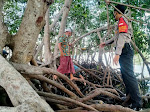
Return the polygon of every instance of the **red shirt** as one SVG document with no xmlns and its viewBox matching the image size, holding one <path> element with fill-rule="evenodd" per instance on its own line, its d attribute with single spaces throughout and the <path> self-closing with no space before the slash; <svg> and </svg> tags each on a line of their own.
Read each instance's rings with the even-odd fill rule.
<svg viewBox="0 0 150 112">
<path fill-rule="evenodd" d="M 122 17 L 119 19 L 118 29 L 119 27 L 119 33 L 127 33 L 128 31 L 128 26 Z"/>
</svg>

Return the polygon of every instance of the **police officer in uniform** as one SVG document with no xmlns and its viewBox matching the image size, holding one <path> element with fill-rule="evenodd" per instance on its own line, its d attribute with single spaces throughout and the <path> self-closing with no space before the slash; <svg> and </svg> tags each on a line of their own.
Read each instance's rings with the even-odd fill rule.
<svg viewBox="0 0 150 112">
<path fill-rule="evenodd" d="M 114 43 L 115 45 L 115 56 L 113 60 L 113 62 L 117 65 L 119 61 L 120 65 L 120 68 L 123 80 L 126 87 L 126 95 L 130 95 L 131 107 L 133 109 L 138 111 L 141 106 L 141 97 L 139 91 L 138 85 L 135 75 L 134 77 L 133 64 L 133 58 L 134 52 L 130 43 L 131 39 L 132 32 L 131 27 L 131 23 L 121 14 L 116 10 L 114 10 L 114 12 L 115 20 L 119 22 L 118 23 L 115 28 L 115 36 L 109 40 L 100 44 L 100 48 L 101 46 L 102 48 L 106 45 Z M 126 8 L 122 5 L 117 5 L 116 8 L 117 8 L 123 13 L 124 13 Z"/>
</svg>

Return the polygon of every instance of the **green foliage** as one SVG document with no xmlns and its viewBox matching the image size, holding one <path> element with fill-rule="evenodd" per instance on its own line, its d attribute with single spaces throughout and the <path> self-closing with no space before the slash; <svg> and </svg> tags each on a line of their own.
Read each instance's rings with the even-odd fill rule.
<svg viewBox="0 0 150 112">
<path fill-rule="evenodd" d="M 26 0 L 7 0 L 7 2 L 15 2 L 22 3 L 26 3 L 28 1 Z"/>
<path fill-rule="evenodd" d="M 106 5 L 105 1 L 97 0 L 89 0 L 91 1 L 85 0 L 73 0 L 70 11 L 68 16 L 67 23 L 66 27 L 71 27 L 76 30 L 75 31 L 78 36 L 82 35 L 96 28 L 107 25 L 107 16 Z M 143 21 L 147 24 L 141 24 L 137 22 L 133 22 L 134 35 L 136 43 L 136 44 L 140 49 L 143 53 L 144 52 L 150 53 L 149 51 L 150 47 L 150 13 L 148 16 L 145 11 L 132 8 L 129 8 L 132 12 L 131 18 L 138 20 Z M 19 26 L 22 20 L 22 16 L 24 12 L 25 7 L 27 0 L 8 0 L 5 5 L 4 8 L 4 13 L 5 23 L 7 24 L 9 31 L 11 34 L 15 34 L 19 28 Z M 54 21 L 52 20 L 56 17 L 55 16 L 63 6 L 64 4 L 64 0 L 55 0 L 53 4 L 50 7 L 50 20 Z M 149 8 L 150 6 L 150 1 L 148 0 L 139 0 L 141 1 L 135 0 L 122 0 L 123 3 L 127 4 L 144 8 Z M 87 46 L 91 44 L 90 42 L 92 42 L 93 47 L 97 47 L 99 43 L 99 39 L 97 35 L 95 34 L 91 34 L 93 35 L 88 36 L 87 41 L 85 41 Z M 109 18 L 110 24 L 114 24 L 115 22 L 113 14 L 113 9 L 109 4 Z M 59 29 L 59 25 L 57 25 L 56 28 L 56 33 L 52 32 L 51 35 L 53 37 L 58 34 Z M 107 32 L 101 32 L 101 36 L 103 37 L 103 35 Z M 119 0 L 114 0 L 114 1 L 118 2 L 122 2 Z M 60 18 L 59 23 L 61 20 Z"/>
<path fill-rule="evenodd" d="M 141 31 L 137 28 L 139 27 L 135 25 L 134 30 L 134 32 L 135 42 L 137 46 L 140 50 L 140 51 L 150 53 L 148 47 L 149 42 L 150 40 L 147 36 L 144 31 Z"/>
<path fill-rule="evenodd" d="M 148 93 L 149 88 L 149 84 L 150 82 L 148 81 L 141 81 L 140 84 L 141 91 L 144 92 L 141 94 L 145 94 Z"/>
<path fill-rule="evenodd" d="M 84 0 L 74 0 L 71 7 L 69 14 L 68 20 L 71 25 L 71 26 L 75 26 L 77 28 L 77 32 L 78 30 L 82 30 L 83 32 L 87 32 L 86 31 L 91 25 L 92 24 L 91 21 L 89 21 L 91 17 L 89 9 L 90 8 L 86 5 Z"/>
<path fill-rule="evenodd" d="M 23 12 L 23 10 L 22 5 L 24 4 L 20 4 L 16 2 L 10 1 L 11 2 L 6 2 L 4 6 L 4 21 L 7 26 L 8 26 L 8 31 L 9 29 L 10 34 L 14 34 L 18 31 L 20 24 L 22 20 Z"/>
<path fill-rule="evenodd" d="M 100 20 L 103 21 L 107 21 L 107 13 L 108 12 L 104 11 L 100 14 Z"/>
</svg>

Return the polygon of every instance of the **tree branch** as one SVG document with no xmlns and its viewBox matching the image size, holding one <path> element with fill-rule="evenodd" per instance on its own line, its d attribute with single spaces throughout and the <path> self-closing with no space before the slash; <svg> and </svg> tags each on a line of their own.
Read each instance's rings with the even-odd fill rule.
<svg viewBox="0 0 150 112">
<path fill-rule="evenodd" d="M 105 27 L 101 27 L 97 29 L 95 29 L 79 37 L 74 41 L 72 42 L 72 46 L 73 45 L 78 41 L 83 38 L 91 34 L 91 33 L 95 33 L 103 30 L 107 30 L 108 28 L 108 26 L 103 26 Z M 114 27 L 115 26 L 111 26 L 109 27 L 110 29 Z"/>
<path fill-rule="evenodd" d="M 133 5 L 129 5 L 117 2 L 113 1 L 108 1 L 111 3 L 119 4 L 122 5 L 133 8 L 141 10 L 149 11 L 150 13 L 150 9 L 143 8 L 134 6 Z"/>
<path fill-rule="evenodd" d="M 141 52 L 134 42 L 131 40 L 131 42 L 136 51 L 138 52 L 146 66 L 149 73 L 150 76 L 150 69 L 146 60 L 146 59 Z"/>
</svg>

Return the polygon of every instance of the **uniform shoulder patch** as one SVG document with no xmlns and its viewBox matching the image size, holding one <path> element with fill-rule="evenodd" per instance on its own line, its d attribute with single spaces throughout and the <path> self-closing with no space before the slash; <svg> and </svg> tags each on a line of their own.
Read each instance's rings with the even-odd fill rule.
<svg viewBox="0 0 150 112">
<path fill-rule="evenodd" d="M 119 27 L 119 33 L 127 33 L 128 31 L 128 26 L 122 17 L 119 19 L 118 29 Z"/>
</svg>

